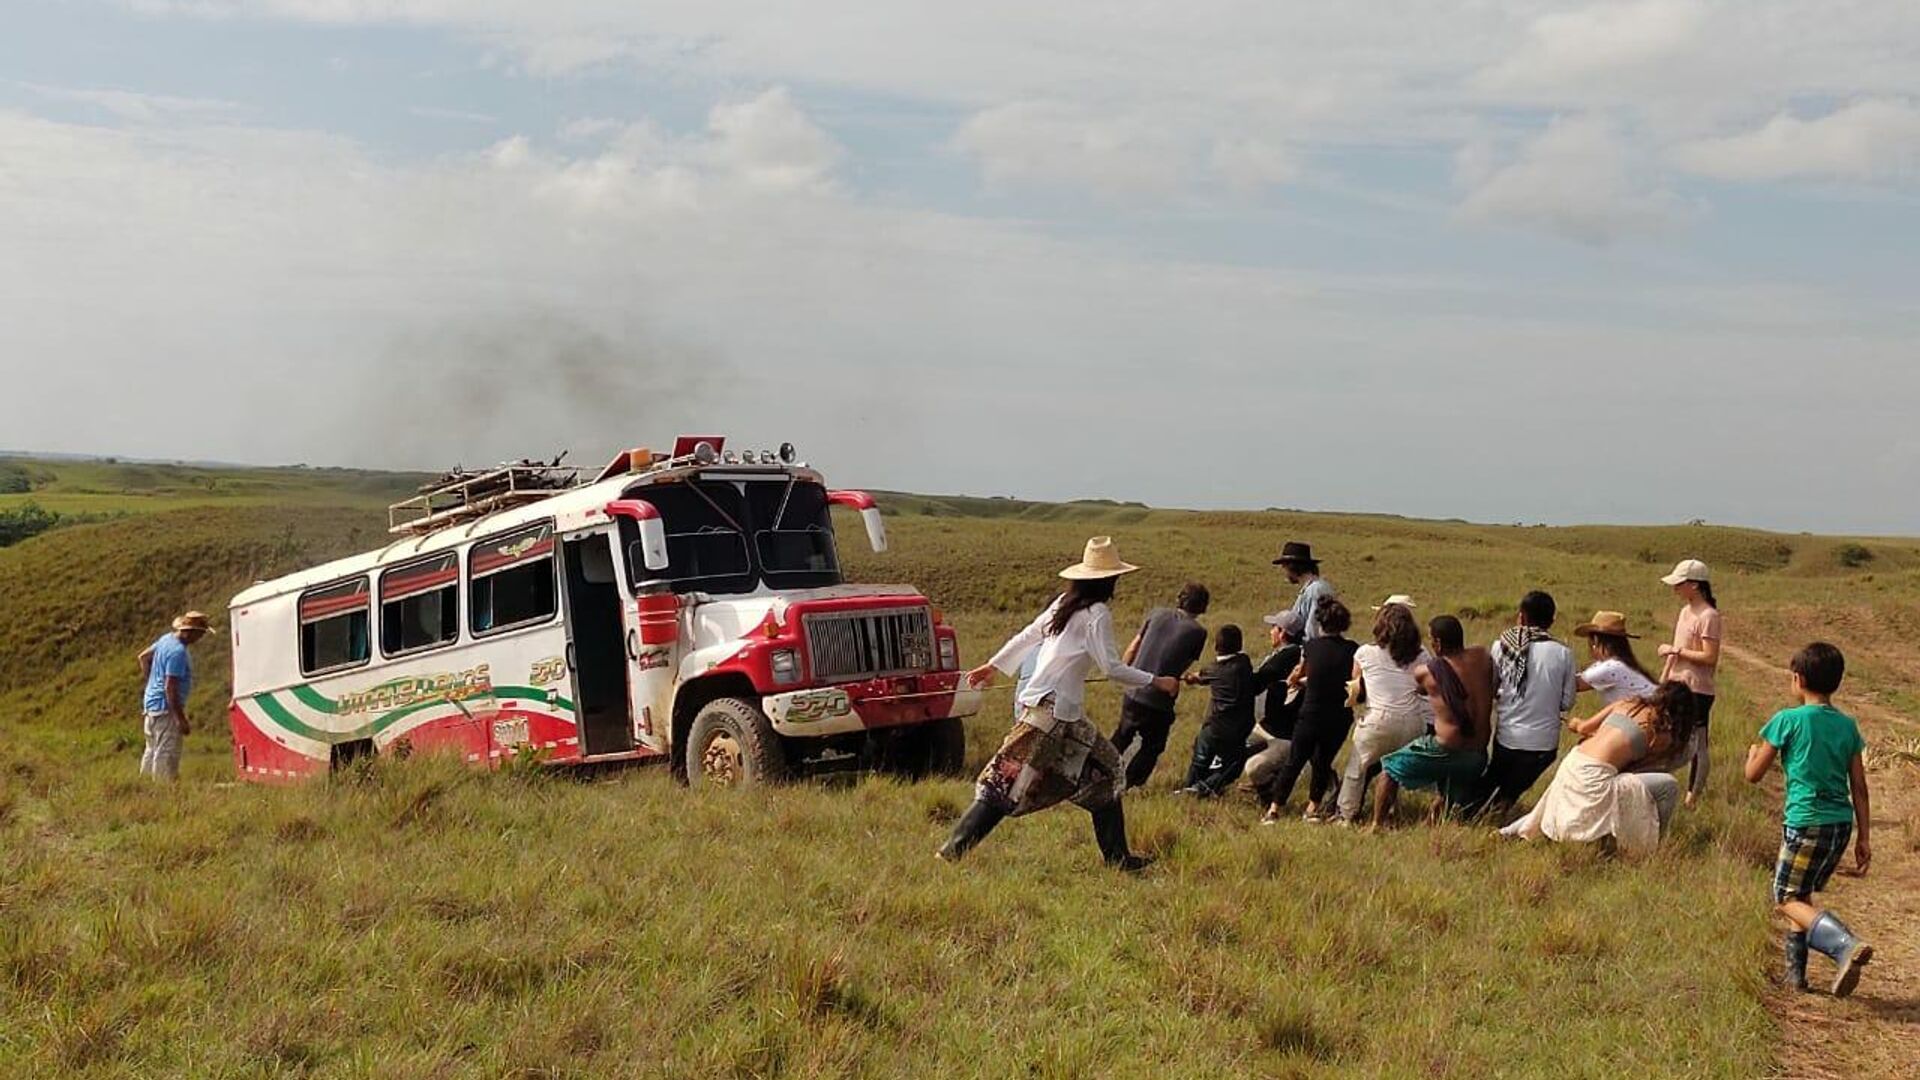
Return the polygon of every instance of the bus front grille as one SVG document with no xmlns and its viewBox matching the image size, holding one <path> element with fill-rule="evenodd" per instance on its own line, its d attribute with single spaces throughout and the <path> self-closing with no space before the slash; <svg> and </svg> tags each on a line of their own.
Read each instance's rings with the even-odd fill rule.
<svg viewBox="0 0 1920 1080">
<path fill-rule="evenodd" d="M 812 678 L 817 681 L 840 681 L 924 672 L 935 668 L 935 648 L 929 609 L 924 606 L 849 612 L 828 612 L 803 615 Z"/>
</svg>

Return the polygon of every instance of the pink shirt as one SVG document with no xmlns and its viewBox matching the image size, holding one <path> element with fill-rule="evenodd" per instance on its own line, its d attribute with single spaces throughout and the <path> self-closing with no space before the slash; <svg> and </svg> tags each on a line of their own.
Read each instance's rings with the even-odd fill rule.
<svg viewBox="0 0 1920 1080">
<path fill-rule="evenodd" d="M 1691 606 L 1682 610 L 1677 620 L 1673 643 L 1675 648 L 1693 652 L 1702 650 L 1706 641 L 1722 641 L 1722 616 L 1718 610 L 1704 604 L 1697 614 Z M 1686 660 L 1676 656 L 1669 658 L 1665 678 L 1683 682 L 1697 694 L 1716 695 L 1715 666 Z"/>
</svg>

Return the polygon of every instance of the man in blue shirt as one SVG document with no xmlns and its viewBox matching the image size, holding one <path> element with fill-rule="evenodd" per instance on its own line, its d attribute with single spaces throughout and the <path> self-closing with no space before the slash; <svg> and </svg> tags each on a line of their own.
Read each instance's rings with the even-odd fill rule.
<svg viewBox="0 0 1920 1080">
<path fill-rule="evenodd" d="M 143 727 L 146 743 L 140 767 L 142 774 L 171 781 L 177 779 L 183 739 L 191 730 L 185 709 L 192 682 L 192 670 L 187 650 L 210 632 L 208 616 L 193 610 L 173 621 L 172 630 L 138 655 L 145 683 L 143 703 Z"/>
<path fill-rule="evenodd" d="M 1332 584 L 1320 576 L 1320 564 L 1314 556 L 1310 544 L 1290 541 L 1284 544 L 1280 556 L 1273 561 L 1274 565 L 1281 567 L 1289 583 L 1299 587 L 1299 592 L 1291 610 L 1304 621 L 1306 628 L 1302 641 L 1310 641 L 1322 635 L 1317 610 L 1323 601 L 1336 597 L 1337 591 Z"/>
</svg>

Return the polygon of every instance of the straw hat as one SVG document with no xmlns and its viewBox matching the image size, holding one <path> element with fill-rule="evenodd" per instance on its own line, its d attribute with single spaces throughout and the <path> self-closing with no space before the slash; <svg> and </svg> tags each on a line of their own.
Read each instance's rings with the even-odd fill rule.
<svg viewBox="0 0 1920 1080">
<path fill-rule="evenodd" d="M 1626 616 L 1622 613 L 1611 611 L 1598 611 L 1591 620 L 1576 627 L 1573 632 L 1576 636 L 1589 637 L 1596 635 L 1604 635 L 1621 637 L 1638 640 L 1639 636 L 1628 632 Z"/>
<path fill-rule="evenodd" d="M 1119 557 L 1111 537 L 1099 536 L 1088 539 L 1081 562 L 1060 571 L 1058 577 L 1070 580 L 1093 580 L 1116 577 L 1136 571 L 1139 567 L 1125 563 Z"/>
<path fill-rule="evenodd" d="M 1697 559 L 1686 559 L 1678 563 L 1673 572 L 1661 579 L 1664 584 L 1671 586 L 1677 586 L 1685 582 L 1710 582 L 1710 571 L 1707 564 Z"/>
<path fill-rule="evenodd" d="M 205 614 L 198 611 L 190 611 L 173 620 L 172 627 L 175 631 L 190 630 L 209 632 L 211 628 L 209 617 Z"/>
<path fill-rule="evenodd" d="M 1411 596 L 1403 594 L 1392 594 L 1380 605 L 1374 606 L 1372 610 L 1377 612 L 1388 606 L 1401 606 L 1411 610 L 1417 610 L 1417 605 Z"/>
</svg>

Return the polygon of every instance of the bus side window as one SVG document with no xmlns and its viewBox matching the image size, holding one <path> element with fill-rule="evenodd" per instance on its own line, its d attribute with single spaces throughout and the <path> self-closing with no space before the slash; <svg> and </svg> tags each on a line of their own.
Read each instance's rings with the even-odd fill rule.
<svg viewBox="0 0 1920 1080">
<path fill-rule="evenodd" d="M 365 664 L 370 656 L 370 590 L 365 577 L 309 591 L 299 600 L 301 671 L 308 675 Z"/>
<path fill-rule="evenodd" d="M 381 642 L 384 655 L 393 656 L 431 648 L 454 641 L 458 636 L 458 556 L 452 552 L 432 559 L 387 571 L 381 577 Z"/>
<path fill-rule="evenodd" d="M 548 621 L 558 612 L 552 524 L 544 524 L 474 543 L 469 556 L 469 601 L 473 633 L 480 635 Z"/>
</svg>

